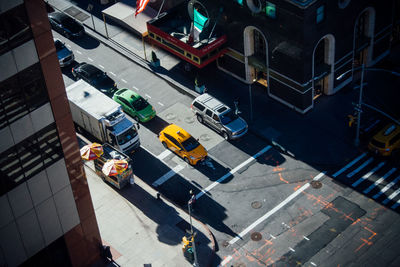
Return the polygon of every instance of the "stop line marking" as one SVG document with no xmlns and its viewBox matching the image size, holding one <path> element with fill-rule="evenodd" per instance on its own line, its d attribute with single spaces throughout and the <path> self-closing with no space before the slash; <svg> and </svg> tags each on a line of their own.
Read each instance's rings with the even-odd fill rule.
<svg viewBox="0 0 400 267">
<path fill-rule="evenodd" d="M 176 166 L 168 172 L 162 176 L 154 182 L 153 181 L 152 186 L 156 187 L 159 186 L 168 180 L 180 171 L 185 168 L 185 167 L 181 165 L 178 165 Z"/>
<path fill-rule="evenodd" d="M 265 147 L 257 153 L 227 173 L 220 178 L 216 181 L 204 189 L 199 192 L 196 196 L 196 199 L 198 199 L 206 193 L 226 179 L 231 176 L 243 167 L 247 165 L 263 154 L 268 151 L 271 147 L 270 145 L 269 145 Z"/>
</svg>

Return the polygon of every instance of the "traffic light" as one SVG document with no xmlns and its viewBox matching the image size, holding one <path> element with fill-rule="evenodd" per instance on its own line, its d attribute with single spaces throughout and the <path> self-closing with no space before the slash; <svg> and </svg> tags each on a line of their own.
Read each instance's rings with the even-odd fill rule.
<svg viewBox="0 0 400 267">
<path fill-rule="evenodd" d="M 348 115 L 349 120 L 348 125 L 350 127 L 354 126 L 352 125 L 356 123 L 356 116 L 354 115 Z"/>
</svg>

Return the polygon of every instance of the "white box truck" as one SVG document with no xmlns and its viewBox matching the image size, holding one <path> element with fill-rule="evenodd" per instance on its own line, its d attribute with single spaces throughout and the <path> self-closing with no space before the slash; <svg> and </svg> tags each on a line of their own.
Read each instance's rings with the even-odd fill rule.
<svg viewBox="0 0 400 267">
<path fill-rule="evenodd" d="M 134 123 L 127 118 L 120 105 L 104 94 L 81 79 L 66 88 L 66 91 L 69 102 L 73 120 L 78 127 L 80 127 L 95 137 L 102 143 L 108 143 L 126 154 L 133 152 L 140 144 L 139 136 Z"/>
</svg>

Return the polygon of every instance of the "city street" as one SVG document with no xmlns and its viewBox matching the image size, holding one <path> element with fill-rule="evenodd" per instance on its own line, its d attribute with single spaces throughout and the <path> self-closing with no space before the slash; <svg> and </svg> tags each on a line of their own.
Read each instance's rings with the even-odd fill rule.
<svg viewBox="0 0 400 267">
<path fill-rule="evenodd" d="M 194 208 L 194 216 L 207 225 L 215 237 L 218 249 L 212 266 L 383 266 L 387 263 L 393 266 L 400 265 L 397 253 L 400 242 L 400 233 L 397 226 L 400 221 L 400 171 L 393 161 L 378 158 L 362 150 L 358 156 L 336 166 L 314 166 L 289 155 L 283 154 L 264 139 L 250 132 L 238 141 L 227 142 L 217 133 L 198 122 L 190 109 L 192 99 L 174 89 L 166 82 L 147 70 L 140 67 L 88 35 L 77 41 L 69 40 L 53 31 L 53 35 L 64 42 L 74 52 L 76 62 L 87 62 L 100 68 L 116 81 L 118 88 L 128 88 L 134 90 L 149 101 L 157 111 L 157 117 L 146 123 L 141 124 L 140 130 L 141 148 L 132 155 L 134 174 L 179 206 L 185 208 L 190 197 L 189 190 L 193 190 L 197 198 Z M 208 159 L 197 166 L 190 166 L 172 152 L 163 148 L 156 135 L 169 123 L 176 123 L 198 139 L 208 151 Z M 65 87 L 74 82 L 70 66 L 62 69 Z M 344 162 L 341 154 L 337 152 L 338 162 Z M 218 97 L 223 97 L 223 92 L 215 92 Z"/>
</svg>

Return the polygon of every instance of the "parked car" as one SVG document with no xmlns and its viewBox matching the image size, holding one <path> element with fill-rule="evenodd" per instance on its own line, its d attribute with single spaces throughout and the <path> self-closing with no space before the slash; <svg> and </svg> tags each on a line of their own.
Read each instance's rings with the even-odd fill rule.
<svg viewBox="0 0 400 267">
<path fill-rule="evenodd" d="M 373 152 L 382 156 L 389 156 L 395 154 L 400 155 L 400 125 L 393 123 L 389 123 L 381 130 L 377 134 L 373 136 L 368 145 L 368 148 Z"/>
<path fill-rule="evenodd" d="M 207 156 L 207 151 L 198 141 L 182 128 L 174 124 L 170 124 L 162 130 L 159 134 L 159 139 L 165 148 L 171 150 L 184 159 L 185 162 L 192 165 L 196 165 L 199 161 L 203 161 Z"/>
<path fill-rule="evenodd" d="M 146 122 L 150 120 L 155 117 L 156 113 L 155 109 L 149 104 L 147 100 L 142 97 L 138 94 L 131 90 L 124 88 L 125 89 L 120 89 L 114 93 L 113 99 L 122 106 L 122 109 L 128 114 L 133 117 L 136 121 L 141 122 Z"/>
<path fill-rule="evenodd" d="M 115 81 L 109 77 L 106 73 L 101 70 L 93 65 L 83 62 L 72 68 L 72 72 L 73 76 L 77 79 L 82 79 L 110 97 L 117 91 L 117 87 Z"/>
<path fill-rule="evenodd" d="M 84 32 L 84 28 L 82 25 L 72 18 L 65 14 L 60 12 L 53 12 L 48 14 L 48 16 L 52 29 L 64 35 L 65 37 L 70 38 L 74 38 L 78 37 L 83 36 Z"/>
<path fill-rule="evenodd" d="M 74 60 L 74 55 L 72 51 L 65 46 L 65 44 L 58 39 L 54 39 L 55 46 L 56 48 L 56 52 L 58 57 L 59 63 L 61 67 L 64 67 L 71 64 Z"/>
<path fill-rule="evenodd" d="M 235 139 L 242 137 L 248 130 L 248 126 L 244 119 L 239 116 L 228 106 L 224 104 L 212 96 L 206 93 L 199 96 L 191 103 L 191 108 L 197 117 L 198 121 L 207 125 L 211 128 L 220 133 L 226 140 Z"/>
</svg>

